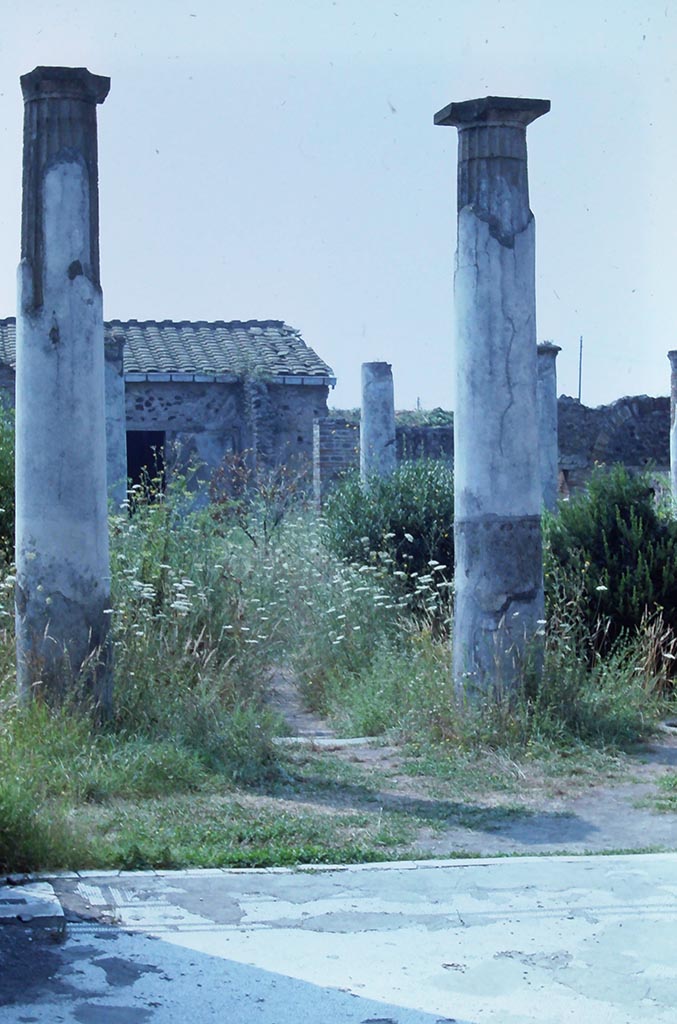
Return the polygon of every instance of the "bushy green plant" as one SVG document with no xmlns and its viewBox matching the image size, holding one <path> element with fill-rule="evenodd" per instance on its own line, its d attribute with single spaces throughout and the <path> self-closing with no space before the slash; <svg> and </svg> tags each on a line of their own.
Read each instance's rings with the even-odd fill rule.
<svg viewBox="0 0 677 1024">
<path fill-rule="evenodd" d="M 599 469 L 593 474 L 586 492 L 559 506 L 559 516 L 546 519 L 545 569 L 546 593 L 551 613 L 567 605 L 574 609 L 584 633 L 597 651 L 609 652 L 620 635 L 636 632 L 646 617 L 662 610 L 666 625 L 677 630 L 677 523 L 657 507 L 651 482 L 646 474 L 632 475 L 621 465 L 608 470 Z"/>
<path fill-rule="evenodd" d="M 394 570 L 404 573 L 415 582 L 417 576 L 430 574 L 432 564 L 449 576 L 453 573 L 454 553 L 453 528 L 453 472 L 447 464 L 438 460 L 421 460 L 401 463 L 391 475 L 384 477 L 373 477 L 365 487 L 357 473 L 351 474 L 338 484 L 329 496 L 325 509 L 326 541 L 331 550 L 344 559 L 355 562 L 366 561 L 371 554 L 386 553 Z"/>
</svg>

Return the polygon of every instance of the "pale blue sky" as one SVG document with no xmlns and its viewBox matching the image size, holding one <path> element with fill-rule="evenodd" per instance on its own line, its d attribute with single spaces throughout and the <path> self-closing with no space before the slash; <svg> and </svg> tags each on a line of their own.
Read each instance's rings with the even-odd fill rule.
<svg viewBox="0 0 677 1024">
<path fill-rule="evenodd" d="M 450 102 L 494 93 L 551 99 L 552 111 L 529 128 L 531 203 L 537 222 L 538 337 L 559 343 L 559 391 L 576 394 L 579 333 L 585 336 L 583 401 L 593 405 L 632 393 L 667 394 L 669 386 L 668 348 L 677 348 L 675 246 L 677 238 L 677 3 L 673 0 L 573 0 L 557 5 L 541 0 L 127 0 L 3 2 L 0 30 L 0 316 L 14 314 L 19 237 L 22 105 L 17 76 L 40 64 L 83 65 L 112 79 L 110 95 L 99 111 L 102 278 L 106 318 L 282 319 L 297 327 L 340 378 L 331 405 L 358 405 L 361 361 L 385 359 L 393 363 L 397 407 L 453 407 L 453 259 L 455 244 L 456 130 L 432 126 L 433 113 Z"/>
</svg>

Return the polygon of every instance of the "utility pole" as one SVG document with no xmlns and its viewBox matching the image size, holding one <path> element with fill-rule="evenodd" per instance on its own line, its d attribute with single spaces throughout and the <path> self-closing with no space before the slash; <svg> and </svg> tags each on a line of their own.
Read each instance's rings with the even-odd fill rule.
<svg viewBox="0 0 677 1024">
<path fill-rule="evenodd" d="M 581 334 L 579 341 L 579 363 L 578 386 L 578 400 L 579 404 L 581 403 L 582 385 L 582 369 L 583 347 L 583 337 Z"/>
</svg>

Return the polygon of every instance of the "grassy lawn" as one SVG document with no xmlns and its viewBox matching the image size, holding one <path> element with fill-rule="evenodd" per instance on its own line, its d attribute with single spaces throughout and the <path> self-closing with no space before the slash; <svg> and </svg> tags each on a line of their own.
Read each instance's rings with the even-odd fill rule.
<svg viewBox="0 0 677 1024">
<path fill-rule="evenodd" d="M 500 772 L 498 763 L 488 770 L 480 758 L 472 765 L 465 756 L 447 757 L 433 774 L 425 774 L 420 759 L 397 755 L 396 764 L 353 764 L 333 755 L 301 750 L 288 753 L 277 778 L 255 788 L 235 787 L 224 778 L 211 775 L 182 791 L 102 796 L 79 802 L 48 800 L 43 807 L 48 828 L 52 828 L 53 867 L 71 866 L 108 868 L 251 867 L 305 863 L 352 863 L 426 856 L 419 843 L 422 837 L 438 834 L 454 825 L 477 833 L 493 831 L 510 820 L 526 819 L 537 813 L 525 793 L 526 768 L 513 763 L 509 773 Z M 556 769 L 552 758 L 530 763 L 530 790 L 543 793 L 548 785 L 559 787 L 581 783 L 581 772 L 571 773 L 565 759 Z M 620 775 L 623 771 L 616 758 L 598 756 L 583 771 L 586 783 Z M 471 849 L 458 851 L 458 856 L 472 856 Z"/>
</svg>

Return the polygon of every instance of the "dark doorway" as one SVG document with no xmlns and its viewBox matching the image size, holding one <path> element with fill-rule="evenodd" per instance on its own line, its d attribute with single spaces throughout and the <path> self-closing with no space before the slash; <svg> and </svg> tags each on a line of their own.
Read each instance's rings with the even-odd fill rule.
<svg viewBox="0 0 677 1024">
<path fill-rule="evenodd" d="M 148 490 L 163 491 L 165 483 L 165 431 L 144 431 L 136 430 L 127 432 L 126 436 L 127 446 L 127 473 L 131 486 L 138 484 Z"/>
</svg>

